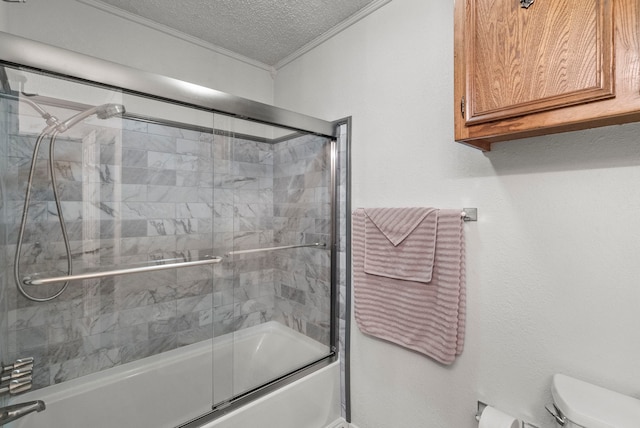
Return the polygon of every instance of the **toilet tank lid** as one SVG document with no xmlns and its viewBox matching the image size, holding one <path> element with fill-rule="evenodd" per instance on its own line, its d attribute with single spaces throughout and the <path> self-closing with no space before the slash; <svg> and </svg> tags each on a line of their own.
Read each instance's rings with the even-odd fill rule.
<svg viewBox="0 0 640 428">
<path fill-rule="evenodd" d="M 570 421 L 587 428 L 636 428 L 640 426 L 640 400 L 557 373 L 553 378 L 552 385 L 552 394 L 555 404 Z"/>
</svg>

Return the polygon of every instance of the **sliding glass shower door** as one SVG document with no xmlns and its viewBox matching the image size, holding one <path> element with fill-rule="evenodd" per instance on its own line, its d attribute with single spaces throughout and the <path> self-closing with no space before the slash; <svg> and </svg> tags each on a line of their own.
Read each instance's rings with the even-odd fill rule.
<svg viewBox="0 0 640 428">
<path fill-rule="evenodd" d="M 147 359 L 213 338 L 213 288 L 215 263 L 213 235 L 214 165 L 212 113 L 10 67 L 5 68 L 12 90 L 1 93 L 2 123 L 0 160 L 2 201 L 2 293 L 2 359 L 5 363 L 32 356 L 35 360 L 29 383 L 33 391 L 136 363 L 144 365 Z M 184 414 L 175 415 L 174 426 L 209 410 L 213 401 L 212 387 L 209 374 L 185 372 L 184 384 L 163 383 L 163 372 L 158 377 L 159 388 L 165 388 L 164 396 L 184 401 Z M 156 412 L 153 406 L 146 408 L 140 403 L 131 403 L 141 412 Z M 186 398 L 195 392 L 202 399 L 198 404 Z M 211 363 L 202 365 L 210 372 Z M 7 396 L 18 395 L 13 389 Z"/>
<path fill-rule="evenodd" d="M 216 162 L 214 200 L 215 225 L 214 242 L 225 259 L 218 268 L 214 296 L 214 334 L 217 338 L 233 333 L 232 345 L 227 348 L 232 358 L 222 360 L 214 370 L 214 407 L 224 405 L 233 398 L 246 394 L 330 355 L 332 291 L 331 283 L 332 207 L 332 141 L 326 138 L 216 114 L 216 135 L 214 139 Z"/>
<path fill-rule="evenodd" d="M 9 285 L 5 267 L 5 261 L 8 255 L 7 248 L 8 243 L 7 220 L 7 187 L 2 175 L 0 173 L 0 266 L 2 267 L 0 275 L 0 361 L 7 361 L 8 337 L 8 308 L 7 306 Z M 9 142 L 10 128 L 10 102 L 4 99 L 0 99 L 0 171 L 6 171 L 8 167 L 8 159 L 7 155 Z M 0 407 L 5 406 L 7 399 L 5 394 L 0 397 Z M 2 87 L 6 86 L 3 82 Z"/>
<path fill-rule="evenodd" d="M 335 230 L 335 142 L 327 137 L 233 117 L 202 108 L 92 84 L 6 64 L 6 82 L 0 95 L 0 344 L 0 357 L 4 363 L 31 356 L 35 359 L 27 386 L 44 394 L 53 387 L 58 391 L 99 375 L 141 374 L 163 359 L 179 363 L 153 373 L 156 392 L 176 403 L 183 413 L 159 417 L 166 426 L 175 426 L 233 402 L 240 402 L 335 356 L 334 242 Z M 135 394 L 125 402 L 139 413 L 158 415 L 157 402 L 147 403 Z M 102 411 L 119 412 L 122 408 L 109 403 L 95 403 Z M 184 350 L 200 359 L 180 365 Z M 177 373 L 179 381 L 167 376 Z"/>
</svg>

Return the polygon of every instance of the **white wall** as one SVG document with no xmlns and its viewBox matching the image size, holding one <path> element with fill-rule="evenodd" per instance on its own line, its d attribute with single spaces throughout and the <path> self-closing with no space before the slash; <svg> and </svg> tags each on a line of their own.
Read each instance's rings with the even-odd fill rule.
<svg viewBox="0 0 640 428">
<path fill-rule="evenodd" d="M 0 31 L 8 31 L 7 29 L 8 23 L 7 10 L 9 5 L 5 4 L 7 3 L 2 2 L 1 4 L 0 2 Z"/>
<path fill-rule="evenodd" d="M 267 103 L 273 103 L 273 80 L 269 71 L 215 52 L 164 33 L 92 7 L 74 0 L 29 0 L 25 3 L 10 3 L 0 2 L 0 30 L 17 35 L 144 70 L 169 76 L 229 93 Z"/>
<path fill-rule="evenodd" d="M 352 339 L 353 422 L 361 428 L 477 428 L 474 415 L 478 398 L 543 427 L 556 427 L 542 406 L 549 401 L 551 375 L 560 371 L 640 397 L 640 216 L 640 125 L 634 124 L 498 144 L 487 154 L 453 142 L 453 1 L 396 0 L 279 71 L 276 82 L 277 105 L 331 120 L 353 115 L 353 206 L 358 207 L 429 205 L 440 207 L 478 207 L 480 221 L 466 225 L 468 265 L 468 320 L 465 352 L 448 368 L 420 355 L 363 335 L 354 324 Z"/>
</svg>

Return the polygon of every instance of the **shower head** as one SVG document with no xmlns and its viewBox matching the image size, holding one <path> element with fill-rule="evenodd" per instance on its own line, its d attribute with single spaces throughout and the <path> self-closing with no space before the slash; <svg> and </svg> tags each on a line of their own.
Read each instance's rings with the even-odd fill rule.
<svg viewBox="0 0 640 428">
<path fill-rule="evenodd" d="M 124 105 L 118 104 L 105 104 L 98 107 L 96 114 L 99 119 L 106 119 L 117 116 L 121 116 L 125 114 L 126 110 Z"/>
<path fill-rule="evenodd" d="M 61 133 L 66 131 L 81 121 L 94 114 L 101 119 L 107 119 L 116 116 L 122 116 L 126 111 L 124 106 L 120 104 L 104 104 L 99 106 L 93 107 L 77 114 L 56 126 L 56 130 Z"/>
</svg>

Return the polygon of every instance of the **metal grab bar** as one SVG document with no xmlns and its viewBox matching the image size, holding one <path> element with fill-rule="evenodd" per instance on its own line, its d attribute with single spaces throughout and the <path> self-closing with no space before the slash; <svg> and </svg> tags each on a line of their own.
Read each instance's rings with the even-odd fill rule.
<svg viewBox="0 0 640 428">
<path fill-rule="evenodd" d="M 21 281 L 28 286 L 33 286 L 46 285 L 70 281 L 91 279 L 124 275 L 162 270 L 183 268 L 218 263 L 222 262 L 223 258 L 215 256 L 205 260 L 157 265 L 98 272 L 87 273 L 45 278 L 36 278 L 26 277 Z M 226 256 L 238 255 L 295 248 L 310 247 L 326 247 L 326 244 L 316 243 L 311 244 L 303 244 L 261 248 L 257 249 L 233 251 L 226 253 Z"/>
<path fill-rule="evenodd" d="M 237 255 L 254 253 L 271 251 L 287 249 L 307 247 L 326 247 L 326 244 L 315 243 L 311 244 L 303 244 L 283 246 L 271 247 L 255 249 L 245 250 L 241 250 L 233 251 L 226 253 L 226 256 L 230 256 Z"/>
<path fill-rule="evenodd" d="M 29 286 L 46 285 L 68 281 L 100 278 L 148 272 L 163 270 L 183 268 L 204 265 L 219 263 L 223 260 L 222 257 L 213 257 L 204 260 L 157 265 L 141 267 L 89 273 L 70 275 L 55 277 L 33 279 L 29 277 L 24 277 L 22 283 Z"/>
</svg>

